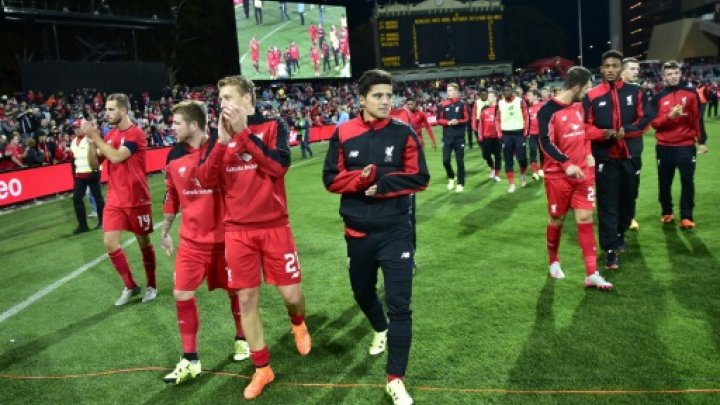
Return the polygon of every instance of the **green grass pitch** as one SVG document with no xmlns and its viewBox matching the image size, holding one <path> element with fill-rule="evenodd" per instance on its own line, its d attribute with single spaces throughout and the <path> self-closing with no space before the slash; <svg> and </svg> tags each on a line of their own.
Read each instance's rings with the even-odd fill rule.
<svg viewBox="0 0 720 405">
<path fill-rule="evenodd" d="M 418 272 L 413 283 L 414 335 L 406 384 L 417 403 L 450 404 L 512 403 L 679 403 L 699 404 L 720 402 L 720 233 L 719 190 L 720 152 L 714 139 L 720 133 L 718 121 L 708 123 L 710 153 L 698 157 L 696 229 L 688 232 L 660 224 L 653 138 L 647 135 L 638 211 L 639 231 L 629 233 L 628 247 L 618 272 L 602 271 L 616 287 L 611 293 L 584 289 L 582 262 L 571 217 L 567 220 L 560 249 L 566 280 L 548 280 L 545 245 L 546 208 L 543 184 L 537 182 L 508 195 L 506 182 L 490 182 L 477 148 L 465 151 L 468 180 L 463 194 L 446 191 L 440 151 L 426 150 L 432 178 L 428 191 L 418 194 Z M 172 293 L 172 260 L 161 253 L 158 233 L 163 190 L 162 175 L 150 176 L 157 232 L 151 236 L 158 252 L 159 299 L 145 305 L 136 300 L 121 308 L 112 306 L 123 285 L 107 258 L 0 323 L 0 391 L 3 404 L 52 403 L 172 403 L 205 404 L 225 400 L 239 401 L 252 369 L 251 363 L 230 361 L 234 330 L 225 293 L 198 291 L 201 323 L 198 352 L 206 373 L 186 385 L 167 386 L 161 380 L 181 356 Z M 313 350 L 307 358 L 296 353 L 283 305 L 274 289 L 263 288 L 262 305 L 266 337 L 277 378 L 256 403 L 321 404 L 390 403 L 383 392 L 385 357 L 372 358 L 366 354 L 372 330 L 352 300 L 347 274 L 342 225 L 337 213 L 339 196 L 325 192 L 320 177 L 326 144 L 314 144 L 315 158 L 301 161 L 298 148 L 293 148 L 293 166 L 286 178 L 290 214 L 302 266 Z M 3 278 L 0 312 L 5 312 L 104 253 L 100 230 L 71 237 L 74 222 L 72 201 L 68 198 L 0 215 L 0 260 Z M 144 283 L 141 258 L 135 243 L 125 248 L 138 282 Z M 675 199 L 680 190 L 676 177 Z"/>
</svg>

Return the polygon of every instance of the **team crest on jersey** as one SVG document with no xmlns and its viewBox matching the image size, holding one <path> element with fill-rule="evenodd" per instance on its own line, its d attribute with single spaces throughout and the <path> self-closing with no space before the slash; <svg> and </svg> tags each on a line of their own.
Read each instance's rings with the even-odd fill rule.
<svg viewBox="0 0 720 405">
<path fill-rule="evenodd" d="M 392 160 L 392 155 L 394 150 L 394 146 L 387 146 L 385 150 L 385 156 L 386 154 L 384 161 L 387 162 L 391 162 Z"/>
<path fill-rule="evenodd" d="M 568 119 L 568 117 L 566 116 L 562 116 L 561 120 L 562 122 L 566 122 Z"/>
<path fill-rule="evenodd" d="M 178 174 L 179 172 L 180 177 L 183 177 L 186 171 L 186 167 L 184 166 L 183 166 L 178 169 Z"/>
<path fill-rule="evenodd" d="M 357 158 L 359 155 L 359 151 L 357 150 L 353 150 L 349 152 L 349 157 L 352 158 Z"/>
<path fill-rule="evenodd" d="M 460 108 L 461 107 L 457 106 L 455 108 L 455 112 L 458 113 Z"/>
<path fill-rule="evenodd" d="M 668 105 L 671 103 L 669 102 L 671 101 L 667 100 L 662 104 L 664 105 Z"/>
<path fill-rule="evenodd" d="M 228 145 L 228 147 L 233 148 L 237 145 L 237 142 L 233 141 L 232 143 L 231 141 Z"/>
<path fill-rule="evenodd" d="M 243 161 L 248 162 L 252 159 L 252 156 L 250 154 L 246 153 L 242 153 L 241 158 Z"/>
<path fill-rule="evenodd" d="M 632 106 L 633 104 L 632 99 L 632 95 L 628 95 L 627 98 L 627 106 Z"/>
<path fill-rule="evenodd" d="M 577 131 L 580 127 L 580 125 L 578 124 L 571 124 L 572 129 L 573 131 Z"/>
</svg>

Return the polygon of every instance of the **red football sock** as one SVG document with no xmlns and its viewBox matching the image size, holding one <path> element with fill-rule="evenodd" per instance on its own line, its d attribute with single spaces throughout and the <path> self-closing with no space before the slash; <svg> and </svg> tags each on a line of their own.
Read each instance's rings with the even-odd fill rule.
<svg viewBox="0 0 720 405">
<path fill-rule="evenodd" d="M 177 315 L 178 323 L 183 351 L 185 353 L 197 353 L 197 338 L 199 327 L 199 317 L 197 305 L 195 297 L 186 301 L 176 301 Z"/>
<path fill-rule="evenodd" d="M 269 365 L 270 357 L 269 352 L 266 345 L 263 348 L 257 351 L 250 350 L 250 357 L 253 363 L 256 368 L 261 368 Z"/>
<path fill-rule="evenodd" d="M 396 375 L 388 374 L 387 379 L 387 381 L 388 383 L 396 379 L 404 380 L 404 376 L 398 375 Z"/>
<path fill-rule="evenodd" d="M 296 315 L 294 315 L 290 313 L 288 313 L 291 323 L 296 326 L 302 324 L 304 321 L 304 314 Z"/>
<path fill-rule="evenodd" d="M 239 298 L 237 294 L 232 295 L 228 295 L 230 302 L 231 309 L 232 315 L 234 319 L 236 330 L 236 337 L 243 339 L 245 338 L 244 332 L 242 327 L 240 307 Z"/>
<path fill-rule="evenodd" d="M 507 177 L 510 184 L 514 184 L 514 173 L 512 172 L 506 172 L 506 177 Z"/>
<path fill-rule="evenodd" d="M 533 162 L 532 164 L 531 162 L 531 169 L 533 173 L 537 173 L 538 169 L 538 167 L 537 163 Z"/>
<path fill-rule="evenodd" d="M 137 285 L 134 280 L 125 254 L 122 248 L 120 248 L 114 252 L 108 254 L 109 257 L 114 267 L 122 279 L 124 283 L 126 288 L 133 289 L 137 287 Z"/>
<path fill-rule="evenodd" d="M 559 227 L 548 223 L 546 230 L 546 238 L 549 261 L 549 265 L 556 261 L 559 262 L 559 256 L 558 254 L 561 236 L 561 232 L 562 226 Z"/>
<path fill-rule="evenodd" d="M 580 223 L 582 224 L 577 224 L 579 244 L 582 252 L 585 264 L 587 276 L 594 274 L 597 270 L 597 259 L 596 242 L 592 223 Z"/>
<path fill-rule="evenodd" d="M 145 248 L 141 250 L 143 262 L 147 280 L 147 287 L 156 288 L 156 262 L 155 253 L 153 245 L 150 245 Z"/>
</svg>

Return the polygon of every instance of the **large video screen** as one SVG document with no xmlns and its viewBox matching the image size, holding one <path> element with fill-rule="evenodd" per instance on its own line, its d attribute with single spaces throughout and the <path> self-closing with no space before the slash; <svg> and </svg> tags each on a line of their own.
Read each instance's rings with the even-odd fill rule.
<svg viewBox="0 0 720 405">
<path fill-rule="evenodd" d="M 350 46 L 345 7 L 280 1 L 244 0 L 233 0 L 237 34 L 240 70 L 241 74 L 253 80 L 286 80 L 347 77 L 351 77 Z"/>
</svg>

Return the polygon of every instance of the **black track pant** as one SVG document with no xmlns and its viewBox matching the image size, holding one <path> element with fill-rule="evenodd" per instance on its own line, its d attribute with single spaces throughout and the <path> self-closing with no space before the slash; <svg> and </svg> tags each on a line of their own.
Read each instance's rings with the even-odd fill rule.
<svg viewBox="0 0 720 405">
<path fill-rule="evenodd" d="M 638 170 L 631 159 L 610 159 L 596 162 L 596 197 L 599 227 L 599 239 L 602 250 L 616 250 L 620 245 L 635 213 L 635 206 L 636 184 L 638 176 Z"/>
<path fill-rule="evenodd" d="M 370 322 L 375 331 L 388 330 L 388 347 L 387 374 L 404 376 L 406 371 L 412 336 L 412 312 L 410 308 L 412 291 L 413 247 L 413 228 L 409 221 L 388 230 L 368 233 L 365 237 L 357 238 L 346 236 L 349 262 L 349 272 L 351 285 L 355 300 Z M 384 314 L 382 304 L 376 291 L 378 268 L 382 268 L 388 319 Z"/>
<path fill-rule="evenodd" d="M 676 169 L 679 169 L 681 185 L 680 210 L 681 219 L 688 219 L 693 220 L 694 196 L 695 192 L 694 187 L 694 176 L 696 164 L 696 150 L 695 146 L 666 146 L 656 145 L 656 154 L 658 166 L 658 190 L 659 188 L 658 200 L 661 205 L 662 215 L 668 215 L 673 213 L 672 195 L 671 191 Z"/>
<path fill-rule="evenodd" d="M 457 184 L 464 185 L 465 181 L 464 152 L 464 147 L 465 143 L 464 134 L 460 136 L 447 136 L 443 137 L 443 164 L 448 178 L 451 179 L 455 178 L 455 172 L 454 172 L 450 161 L 452 152 L 454 151 L 457 165 L 458 176 L 457 177 Z"/>
<path fill-rule="evenodd" d="M 503 146 L 503 153 L 505 164 L 505 172 L 512 172 L 513 170 L 514 159 L 517 159 L 520 167 L 523 171 L 527 168 L 528 164 L 526 153 L 526 149 L 525 140 L 522 134 L 522 131 L 505 131 L 502 138 Z"/>
<path fill-rule="evenodd" d="M 99 172 L 94 172 L 87 178 L 74 178 L 73 197 L 73 203 L 77 221 L 80 228 L 88 228 L 84 199 L 88 186 L 96 202 L 98 218 L 98 223 L 102 223 L 104 204 L 104 200 L 101 191 L 100 175 Z"/>
<path fill-rule="evenodd" d="M 487 163 L 490 168 L 496 170 L 496 175 L 499 175 L 502 165 L 502 144 L 500 139 L 496 138 L 484 138 L 481 144 L 483 158 Z"/>
</svg>

